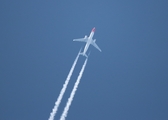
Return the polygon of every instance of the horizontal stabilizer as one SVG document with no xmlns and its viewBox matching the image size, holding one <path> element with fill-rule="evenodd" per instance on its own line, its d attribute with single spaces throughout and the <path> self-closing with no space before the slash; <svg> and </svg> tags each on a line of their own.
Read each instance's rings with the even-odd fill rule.
<svg viewBox="0 0 168 120">
<path fill-rule="evenodd" d="M 87 58 L 89 57 L 85 54 L 84 53 L 80 53 L 80 55 L 82 55 L 86 57 Z"/>
</svg>

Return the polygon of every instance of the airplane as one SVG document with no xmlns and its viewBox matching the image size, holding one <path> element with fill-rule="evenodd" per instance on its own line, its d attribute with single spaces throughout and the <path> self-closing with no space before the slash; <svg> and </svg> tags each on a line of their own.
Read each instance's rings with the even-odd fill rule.
<svg viewBox="0 0 168 120">
<path fill-rule="evenodd" d="M 94 27 L 91 32 L 88 38 L 86 34 L 84 38 L 74 39 L 73 40 L 73 41 L 86 42 L 86 44 L 82 53 L 79 54 L 84 56 L 87 57 L 88 57 L 86 54 L 87 51 L 91 43 L 91 45 L 92 45 L 96 48 L 101 52 L 101 50 L 95 42 L 96 42 L 96 39 L 93 40 L 92 38 L 93 38 L 95 30 L 95 27 Z"/>
</svg>

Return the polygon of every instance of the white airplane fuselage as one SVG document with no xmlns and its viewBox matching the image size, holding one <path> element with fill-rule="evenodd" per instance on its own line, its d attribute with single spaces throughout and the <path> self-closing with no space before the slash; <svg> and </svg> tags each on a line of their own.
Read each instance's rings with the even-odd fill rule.
<svg viewBox="0 0 168 120">
<path fill-rule="evenodd" d="M 86 55 L 86 53 L 90 45 L 93 40 L 92 37 L 93 39 L 95 28 L 93 28 L 88 38 L 88 41 L 87 41 L 82 54 L 85 55 Z"/>
</svg>

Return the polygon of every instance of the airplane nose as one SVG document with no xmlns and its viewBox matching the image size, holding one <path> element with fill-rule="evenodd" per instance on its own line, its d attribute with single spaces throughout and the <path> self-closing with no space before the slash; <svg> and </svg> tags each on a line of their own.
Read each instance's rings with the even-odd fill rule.
<svg viewBox="0 0 168 120">
<path fill-rule="evenodd" d="M 95 32 L 95 26 L 92 30 L 92 32 Z"/>
</svg>

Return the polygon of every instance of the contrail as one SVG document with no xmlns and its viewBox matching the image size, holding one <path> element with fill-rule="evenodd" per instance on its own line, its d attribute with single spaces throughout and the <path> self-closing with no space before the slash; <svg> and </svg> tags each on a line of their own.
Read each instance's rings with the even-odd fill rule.
<svg viewBox="0 0 168 120">
<path fill-rule="evenodd" d="M 73 101 L 73 98 L 78 87 L 78 85 L 80 82 L 80 80 L 84 71 L 86 64 L 88 59 L 86 57 L 86 59 L 79 74 L 76 82 L 70 95 L 70 97 L 69 97 L 63 112 L 60 118 L 60 120 L 65 120 L 66 117 L 68 113 L 68 111 L 72 101 Z"/>
<path fill-rule="evenodd" d="M 54 120 L 54 116 L 56 115 L 57 111 L 58 108 L 61 102 L 61 101 L 66 89 L 70 79 L 75 67 L 79 57 L 80 51 L 79 52 L 71 68 L 66 80 L 65 81 L 65 82 L 62 89 L 61 90 L 56 102 L 55 103 L 54 109 L 53 107 L 51 114 L 50 112 L 50 116 L 48 120 Z"/>
</svg>

